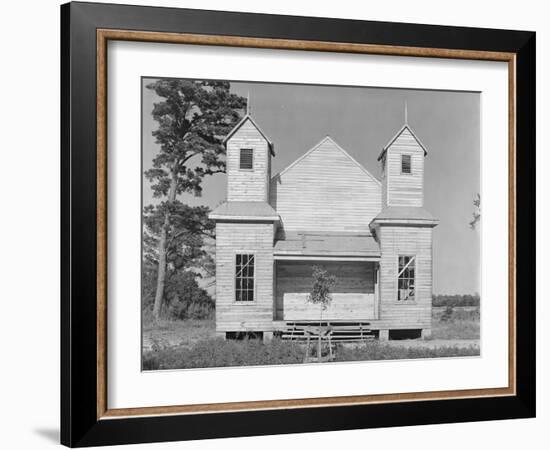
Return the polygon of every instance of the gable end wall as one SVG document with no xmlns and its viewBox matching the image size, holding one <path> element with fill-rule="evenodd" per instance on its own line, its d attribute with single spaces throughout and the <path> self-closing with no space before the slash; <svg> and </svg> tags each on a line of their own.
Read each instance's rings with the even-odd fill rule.
<svg viewBox="0 0 550 450">
<path fill-rule="evenodd" d="M 406 128 L 401 135 L 396 139 L 388 149 L 386 153 L 385 184 L 386 182 L 385 204 L 391 206 L 405 206 L 422 207 L 424 202 L 423 194 L 424 162 L 424 151 L 409 131 Z M 411 155 L 411 162 L 412 174 L 401 174 L 401 154 Z"/>
<path fill-rule="evenodd" d="M 268 192 L 270 173 L 270 156 L 268 143 L 249 119 L 243 124 L 227 142 L 227 201 L 269 201 Z M 243 170 L 239 169 L 240 157 L 240 148 L 253 148 L 253 170 Z"/>
<path fill-rule="evenodd" d="M 333 141 L 327 139 L 314 150 L 282 174 L 276 176 L 271 180 L 270 203 L 280 216 L 283 228 L 288 231 L 336 231 L 369 232 L 369 223 L 381 211 L 382 203 L 381 185 L 343 152 Z"/>
</svg>

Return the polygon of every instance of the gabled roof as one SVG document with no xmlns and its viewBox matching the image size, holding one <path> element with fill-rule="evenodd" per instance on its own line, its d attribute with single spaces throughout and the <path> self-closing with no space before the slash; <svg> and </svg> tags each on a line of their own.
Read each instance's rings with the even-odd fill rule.
<svg viewBox="0 0 550 450">
<path fill-rule="evenodd" d="M 272 156 L 275 156 L 274 147 L 273 143 L 261 129 L 248 112 L 241 120 L 227 135 L 223 140 L 223 144 L 226 144 L 229 139 L 238 131 L 242 125 L 248 121 L 252 123 L 257 130 L 267 142 Z"/>
<path fill-rule="evenodd" d="M 259 221 L 278 221 L 279 217 L 277 213 L 268 203 L 260 201 L 233 201 L 231 202 L 225 202 L 216 208 L 209 214 L 209 218 L 215 220 L 236 220 Z"/>
<path fill-rule="evenodd" d="M 392 138 L 383 148 L 377 160 L 380 161 L 389 147 L 390 147 L 405 130 L 408 130 L 413 137 L 419 145 L 424 151 L 424 156 L 426 156 L 427 152 L 426 148 L 413 131 L 409 125 L 406 122 Z"/>
<path fill-rule="evenodd" d="M 323 143 L 327 142 L 327 141 L 331 143 L 358 167 L 374 181 L 381 186 L 381 182 L 375 177 L 346 151 L 331 137 L 327 135 L 319 142 L 309 150 L 284 169 L 277 174 L 272 177 L 272 179 L 279 177 L 301 162 L 303 160 L 312 153 L 321 147 Z"/>
<path fill-rule="evenodd" d="M 302 232 L 286 232 L 284 238 L 276 241 L 274 248 L 274 255 L 303 256 L 334 257 L 334 256 L 345 257 L 375 257 L 380 255 L 380 250 L 379 245 L 371 234 L 364 233 L 335 232 L 331 233 L 310 231 L 304 231 Z"/>
</svg>

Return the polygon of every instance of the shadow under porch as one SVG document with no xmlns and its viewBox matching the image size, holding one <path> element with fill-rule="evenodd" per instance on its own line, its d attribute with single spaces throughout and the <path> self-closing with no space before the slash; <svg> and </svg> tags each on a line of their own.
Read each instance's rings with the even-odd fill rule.
<svg viewBox="0 0 550 450">
<path fill-rule="evenodd" d="M 349 342 L 377 338 L 379 333 L 371 328 L 372 322 L 377 319 L 379 306 L 378 289 L 378 262 L 366 260 L 368 258 L 319 259 L 309 258 L 305 260 L 283 258 L 275 258 L 274 277 L 274 331 L 284 339 L 304 341 L 321 331 L 324 333 L 329 332 L 334 342 Z M 331 291 L 332 302 L 323 310 L 319 305 L 307 301 L 314 281 L 312 275 L 315 266 L 321 267 L 337 279 Z"/>
</svg>

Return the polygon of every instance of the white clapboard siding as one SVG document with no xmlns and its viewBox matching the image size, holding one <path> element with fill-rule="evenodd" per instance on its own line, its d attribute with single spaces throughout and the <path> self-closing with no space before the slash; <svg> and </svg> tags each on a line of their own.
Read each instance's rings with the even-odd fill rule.
<svg viewBox="0 0 550 450">
<path fill-rule="evenodd" d="M 386 166 L 384 172 L 383 186 L 384 190 L 383 196 L 387 205 L 394 206 L 414 206 L 419 207 L 423 206 L 424 153 L 423 149 L 411 133 L 408 128 L 404 128 L 401 133 L 388 148 L 385 157 L 385 162 Z M 411 174 L 401 174 L 401 155 L 411 155 Z"/>
<path fill-rule="evenodd" d="M 270 203 L 278 212 L 285 230 L 332 231 L 355 231 L 364 232 L 369 230 L 368 226 L 371 220 L 380 212 L 382 203 L 380 183 L 355 161 L 328 136 L 301 159 L 272 179 L 270 190 Z"/>
<path fill-rule="evenodd" d="M 380 275 L 380 321 L 386 323 L 391 328 L 429 328 L 431 323 L 432 281 L 432 228 L 426 227 L 412 227 L 382 226 L 379 230 L 381 246 Z M 398 259 L 399 255 L 415 255 L 415 301 L 405 302 L 397 300 L 397 291 Z"/>
<path fill-rule="evenodd" d="M 227 193 L 227 201 L 268 201 L 269 197 L 268 192 L 270 175 L 270 157 L 269 146 L 267 141 L 250 120 L 243 122 L 243 124 L 227 142 L 227 178 L 228 182 Z M 253 170 L 242 170 L 239 168 L 240 160 L 240 148 L 253 149 Z"/>
<path fill-rule="evenodd" d="M 374 319 L 374 294 L 358 293 L 336 293 L 332 294 L 332 300 L 325 310 L 322 310 L 320 305 L 309 302 L 307 293 L 285 293 L 283 298 L 284 306 L 284 312 L 283 319 L 292 321 L 333 320 L 337 321 L 350 320 L 356 321 Z"/>
<path fill-rule="evenodd" d="M 274 269 L 273 250 L 274 226 L 270 223 L 231 223 L 217 222 L 216 228 L 216 331 L 268 331 L 272 328 L 273 314 L 273 285 Z M 253 253 L 255 257 L 255 300 L 251 302 L 235 302 L 235 257 L 236 253 Z"/>
</svg>

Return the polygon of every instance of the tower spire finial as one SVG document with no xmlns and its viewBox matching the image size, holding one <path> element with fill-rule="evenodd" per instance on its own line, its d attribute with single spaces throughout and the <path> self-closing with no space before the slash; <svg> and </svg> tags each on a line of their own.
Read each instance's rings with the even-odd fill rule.
<svg viewBox="0 0 550 450">
<path fill-rule="evenodd" d="M 247 102 L 246 111 L 247 115 L 250 115 L 251 111 L 250 102 L 250 93 L 248 90 L 247 97 Z"/>
<path fill-rule="evenodd" d="M 405 119 L 404 121 L 407 126 L 408 123 L 408 108 L 407 101 L 405 101 L 404 117 Z"/>
</svg>

